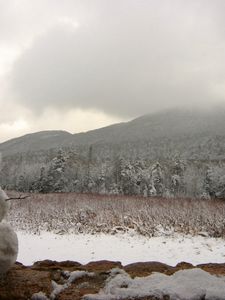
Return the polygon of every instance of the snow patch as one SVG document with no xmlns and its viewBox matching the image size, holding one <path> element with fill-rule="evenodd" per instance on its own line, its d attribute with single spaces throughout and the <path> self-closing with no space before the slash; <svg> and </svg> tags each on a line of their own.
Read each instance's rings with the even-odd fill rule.
<svg viewBox="0 0 225 300">
<path fill-rule="evenodd" d="M 52 280 L 52 286 L 53 290 L 50 296 L 50 299 L 54 300 L 59 293 L 60 293 L 67 288 L 68 288 L 69 285 L 67 283 L 62 285 L 57 284 L 56 282 Z"/>
<path fill-rule="evenodd" d="M 85 276 L 92 277 L 96 274 L 94 272 L 80 271 L 75 271 L 71 272 L 67 271 L 63 271 L 63 275 L 68 279 L 68 283 L 72 283 L 78 279 L 83 277 Z"/>
<path fill-rule="evenodd" d="M 34 293 L 31 298 L 31 300 L 48 300 L 48 298 L 45 293 L 41 292 L 37 293 Z"/>
<path fill-rule="evenodd" d="M 50 296 L 50 299 L 53 300 L 55 299 L 57 295 L 66 289 L 73 283 L 78 279 L 79 279 L 85 276 L 93 277 L 95 275 L 93 272 L 81 271 L 75 271 L 71 272 L 67 271 L 65 271 L 64 270 L 63 275 L 67 277 L 67 279 L 63 285 L 60 285 L 58 284 L 54 281 L 52 281 L 52 286 L 53 290 Z"/>
<path fill-rule="evenodd" d="M 217 277 L 197 268 L 196 269 L 186 270 L 181 270 L 170 276 L 159 273 L 155 273 L 146 277 L 137 277 L 133 279 L 124 271 L 112 270 L 110 277 L 106 282 L 105 287 L 97 294 L 91 295 L 87 295 L 83 298 L 86 300 L 109 300 L 131 298 L 139 298 L 147 296 L 153 296 L 162 298 L 164 296 L 170 296 L 170 300 L 188 300 L 203 299 L 210 300 L 215 299 L 225 300 L 225 277 Z"/>
</svg>

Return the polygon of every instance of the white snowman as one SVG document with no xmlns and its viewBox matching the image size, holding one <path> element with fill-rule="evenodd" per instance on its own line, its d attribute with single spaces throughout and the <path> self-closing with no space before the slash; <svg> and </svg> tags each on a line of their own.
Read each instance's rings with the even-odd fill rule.
<svg viewBox="0 0 225 300">
<path fill-rule="evenodd" d="M 4 217 L 5 218 L 9 208 L 9 204 L 7 200 L 9 198 L 4 191 L 3 191 L 0 186 L 0 276 L 7 272 L 12 265 L 16 262 L 18 251 L 18 241 L 17 236 L 12 227 L 4 221 Z"/>
</svg>

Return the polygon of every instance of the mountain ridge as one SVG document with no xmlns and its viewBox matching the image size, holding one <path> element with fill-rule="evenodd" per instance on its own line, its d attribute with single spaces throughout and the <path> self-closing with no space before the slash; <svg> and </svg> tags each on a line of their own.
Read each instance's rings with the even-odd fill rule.
<svg viewBox="0 0 225 300">
<path fill-rule="evenodd" d="M 150 141 L 152 145 L 160 141 L 171 141 L 179 143 L 179 140 L 189 139 L 192 144 L 196 138 L 205 142 L 206 144 L 208 140 L 218 137 L 225 138 L 225 110 L 201 111 L 182 110 L 178 109 L 149 114 L 139 117 L 127 122 L 118 123 L 85 132 L 77 133 L 73 134 L 62 130 L 50 130 L 33 133 L 9 140 L 0 144 L 0 151 L 4 155 L 11 155 L 17 153 L 24 153 L 29 151 L 48 150 L 56 148 L 71 147 L 96 145 L 105 144 L 110 144 L 122 146 L 125 143 L 137 143 L 146 141 Z"/>
</svg>

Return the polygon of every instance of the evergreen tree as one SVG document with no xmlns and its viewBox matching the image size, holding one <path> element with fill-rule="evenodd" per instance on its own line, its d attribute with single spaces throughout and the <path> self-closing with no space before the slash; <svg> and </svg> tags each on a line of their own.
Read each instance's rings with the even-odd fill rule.
<svg viewBox="0 0 225 300">
<path fill-rule="evenodd" d="M 216 194 L 215 184 L 214 186 L 213 182 L 214 180 L 214 176 L 213 169 L 210 167 L 208 167 L 206 171 L 204 182 L 204 186 L 205 194 L 211 198 L 211 197 L 214 198 Z"/>
<path fill-rule="evenodd" d="M 41 193 L 46 193 L 51 191 L 52 190 L 50 185 L 50 181 L 48 179 L 45 167 L 41 167 L 39 179 L 37 181 L 34 186 L 34 190 L 35 190 Z"/>
<path fill-rule="evenodd" d="M 54 157 L 50 164 L 50 166 L 46 176 L 47 182 L 45 182 L 46 186 L 45 188 L 47 188 L 48 192 L 60 192 L 65 191 L 67 182 L 67 180 L 65 176 L 65 170 L 66 158 L 64 152 L 60 149 L 58 152 L 56 157 Z"/>
<path fill-rule="evenodd" d="M 150 195 L 155 196 L 162 196 L 164 191 L 164 185 L 163 174 L 162 167 L 158 162 L 154 164 L 151 169 L 151 184 Z"/>
<path fill-rule="evenodd" d="M 171 185 L 170 189 L 171 193 L 175 196 L 180 196 L 185 194 L 185 187 L 184 178 L 185 164 L 180 158 L 176 157 L 173 161 L 173 163 L 172 167 L 170 171 L 171 177 Z"/>
</svg>

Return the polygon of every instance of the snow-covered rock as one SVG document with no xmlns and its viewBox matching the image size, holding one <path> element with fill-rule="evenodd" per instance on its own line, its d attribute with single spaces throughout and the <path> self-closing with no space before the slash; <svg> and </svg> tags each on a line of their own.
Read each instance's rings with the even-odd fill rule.
<svg viewBox="0 0 225 300">
<path fill-rule="evenodd" d="M 177 267 L 168 266 L 155 262 L 139 263 L 132 265 L 132 268 L 127 266 L 123 267 L 120 263 L 109 261 L 98 261 L 83 265 L 70 261 L 59 262 L 46 260 L 36 263 L 29 267 L 25 267 L 19 264 L 15 265 L 5 276 L 4 280 L 0 281 L 0 298 L 3 299 L 39 300 L 56 299 L 64 300 L 73 299 L 109 299 L 131 299 L 136 300 L 151 299 L 151 297 L 155 299 L 188 300 L 198 300 L 202 299 L 219 300 L 223 300 L 225 296 L 225 264 L 209 264 L 195 268 L 196 267 L 183 263 L 176 266 Z M 154 293 L 155 297 L 150 296 Z"/>
<path fill-rule="evenodd" d="M 179 271 L 170 276 L 159 273 L 155 273 L 146 277 L 137 277 L 133 279 L 123 269 L 118 272 L 111 271 L 111 277 L 106 282 L 105 287 L 97 294 L 91 295 L 87 295 L 83 298 L 86 300 L 99 300 L 130 299 L 140 299 L 144 297 L 151 296 L 157 299 L 162 299 L 166 296 L 173 300 L 181 300 L 212 299 L 225 300 L 225 277 L 220 278 L 212 275 L 200 269 L 196 268 L 197 269 L 183 270 Z"/>
</svg>

